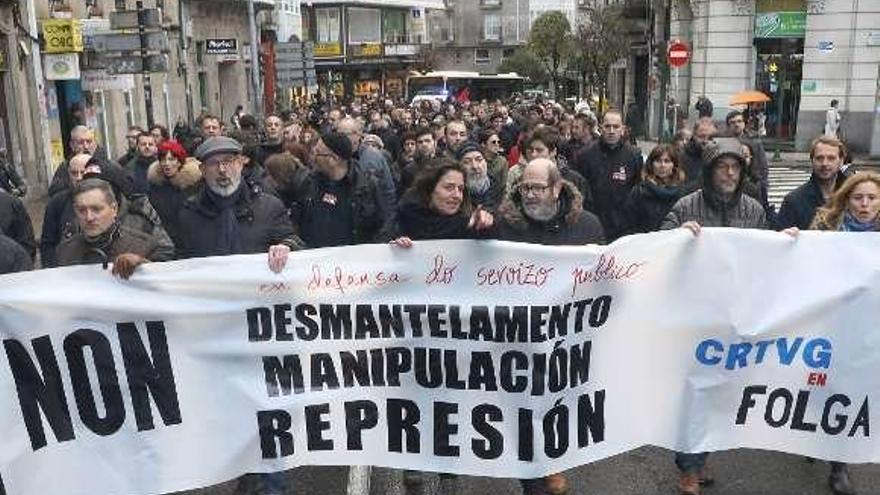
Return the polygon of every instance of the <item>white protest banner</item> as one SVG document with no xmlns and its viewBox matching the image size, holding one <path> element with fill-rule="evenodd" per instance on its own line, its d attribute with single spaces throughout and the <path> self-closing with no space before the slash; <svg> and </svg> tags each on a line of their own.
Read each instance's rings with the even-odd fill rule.
<svg viewBox="0 0 880 495">
<path fill-rule="evenodd" d="M 270 274 L 264 256 L 242 256 L 146 265 L 129 281 L 121 281 L 95 266 L 58 269 L 0 277 L 0 473 L 11 495 L 76 495 L 157 494 L 210 485 L 250 472 L 270 472 L 301 465 L 372 465 L 489 476 L 534 477 L 571 468 L 648 444 L 693 452 L 752 447 L 853 462 L 880 461 L 880 443 L 870 436 L 880 381 L 880 335 L 875 316 L 880 304 L 880 235 L 803 232 L 798 240 L 773 232 L 705 229 L 698 239 L 683 230 L 624 238 L 610 246 L 556 247 L 473 241 L 419 242 L 410 250 L 380 244 L 294 253 L 282 275 Z"/>
</svg>

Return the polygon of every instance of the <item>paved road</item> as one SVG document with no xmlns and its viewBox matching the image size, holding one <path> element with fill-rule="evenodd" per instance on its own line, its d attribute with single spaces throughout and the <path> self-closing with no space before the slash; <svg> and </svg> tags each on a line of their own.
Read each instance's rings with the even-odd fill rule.
<svg viewBox="0 0 880 495">
<path fill-rule="evenodd" d="M 823 462 L 808 462 L 802 457 L 772 452 L 748 450 L 738 450 L 714 454 L 710 459 L 710 466 L 717 480 L 715 485 L 704 490 L 705 495 L 831 495 L 827 486 L 828 463 Z M 677 479 L 671 452 L 655 447 L 646 447 L 570 471 L 569 475 L 572 487 L 571 495 L 675 495 Z M 294 470 L 289 473 L 290 495 L 346 495 L 347 470 L 343 468 L 310 467 Z M 517 495 L 521 493 L 517 481 L 482 477 L 463 477 L 463 493 L 468 495 L 501 494 Z M 880 495 L 880 466 L 860 465 L 851 468 L 860 495 Z M 402 495 L 399 473 L 384 469 L 374 469 L 370 495 Z M 227 483 L 212 488 L 189 492 L 189 495 L 233 495 L 236 483 Z"/>
</svg>

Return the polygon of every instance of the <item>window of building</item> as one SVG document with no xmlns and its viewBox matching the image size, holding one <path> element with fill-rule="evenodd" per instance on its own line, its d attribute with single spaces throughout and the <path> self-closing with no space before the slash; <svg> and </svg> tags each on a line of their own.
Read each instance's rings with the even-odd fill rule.
<svg viewBox="0 0 880 495">
<path fill-rule="evenodd" d="M 463 63 L 463 54 L 461 51 L 456 51 L 454 54 L 455 65 L 459 65 Z"/>
<path fill-rule="evenodd" d="M 316 43 L 339 43 L 340 39 L 340 12 L 339 8 L 322 8 L 315 10 L 316 36 Z"/>
<path fill-rule="evenodd" d="M 476 48 L 475 51 L 474 60 L 475 64 L 491 64 L 491 56 L 489 50 L 484 48 Z"/>
<path fill-rule="evenodd" d="M 514 48 L 504 48 L 502 51 L 502 62 L 507 59 L 511 57 L 515 53 L 516 49 Z"/>
<path fill-rule="evenodd" d="M 205 41 L 196 41 L 195 45 L 196 57 L 196 64 L 201 67 L 204 63 Z"/>
<path fill-rule="evenodd" d="M 383 32 L 386 43 L 404 43 L 411 42 L 407 39 L 406 32 L 406 21 L 407 11 L 403 10 L 385 10 L 383 14 Z"/>
<path fill-rule="evenodd" d="M 500 41 L 501 37 L 501 19 L 499 15 L 495 14 L 484 15 L 483 30 L 483 40 Z"/>
<path fill-rule="evenodd" d="M 207 72 L 199 72 L 198 75 L 199 95 L 202 108 L 210 108 L 210 104 L 208 94 Z"/>
<path fill-rule="evenodd" d="M 381 43 L 381 12 L 379 9 L 357 8 L 348 8 L 348 18 L 355 22 L 348 22 L 349 39 L 349 43 Z"/>
</svg>

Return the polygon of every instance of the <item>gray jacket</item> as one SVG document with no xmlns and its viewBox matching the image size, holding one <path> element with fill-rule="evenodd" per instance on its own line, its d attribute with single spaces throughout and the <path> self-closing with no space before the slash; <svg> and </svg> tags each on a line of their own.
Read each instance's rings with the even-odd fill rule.
<svg viewBox="0 0 880 495">
<path fill-rule="evenodd" d="M 681 226 L 685 222 L 694 221 L 705 227 L 727 227 L 761 229 L 767 229 L 766 217 L 763 207 L 754 199 L 746 195 L 739 193 L 739 198 L 723 205 L 709 200 L 702 189 L 681 198 L 667 215 L 661 226 L 662 230 L 673 229 Z"/>
<path fill-rule="evenodd" d="M 371 173 L 376 177 L 379 188 L 380 198 L 380 206 L 385 218 L 389 218 L 396 211 L 397 197 L 395 184 L 391 172 L 390 166 L 383 155 L 378 151 L 368 146 L 361 144 L 358 150 L 357 157 L 357 166 L 360 171 Z"/>
</svg>

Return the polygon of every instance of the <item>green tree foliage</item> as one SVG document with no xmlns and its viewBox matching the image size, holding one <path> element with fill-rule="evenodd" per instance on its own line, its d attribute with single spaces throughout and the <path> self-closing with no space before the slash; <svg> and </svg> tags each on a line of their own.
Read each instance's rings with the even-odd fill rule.
<svg viewBox="0 0 880 495">
<path fill-rule="evenodd" d="M 552 83 L 554 95 L 558 94 L 559 83 L 565 61 L 570 55 L 572 51 L 572 32 L 570 23 L 564 14 L 558 11 L 547 11 L 535 20 L 529 33 L 528 48 L 543 65 Z"/>
<path fill-rule="evenodd" d="M 629 52 L 629 40 L 624 18 L 619 5 L 608 5 L 594 0 L 588 9 L 583 22 L 579 24 L 574 35 L 575 56 L 573 62 L 573 66 L 580 76 L 582 82 L 597 89 L 600 96 L 605 97 L 607 90 L 607 83 L 612 64 L 627 56 Z"/>
<path fill-rule="evenodd" d="M 538 84 L 543 84 L 547 82 L 548 78 L 547 72 L 541 62 L 537 59 L 533 53 L 526 49 L 516 49 L 513 55 L 505 59 L 503 63 L 499 66 L 498 71 L 503 73 L 510 72 L 515 72 L 520 75 L 529 78 L 531 83 Z"/>
</svg>

